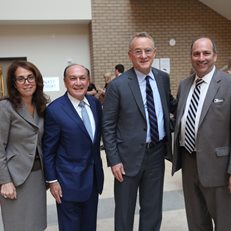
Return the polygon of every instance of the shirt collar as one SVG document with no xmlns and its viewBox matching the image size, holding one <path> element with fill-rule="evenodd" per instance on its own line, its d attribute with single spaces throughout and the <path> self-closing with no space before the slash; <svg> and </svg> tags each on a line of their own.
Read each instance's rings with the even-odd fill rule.
<svg viewBox="0 0 231 231">
<path fill-rule="evenodd" d="M 210 83 L 215 71 L 215 65 L 212 70 L 207 74 L 204 76 L 203 77 L 204 82 L 208 84 Z M 195 82 L 199 77 L 196 75 Z"/>
<path fill-rule="evenodd" d="M 138 80 L 142 81 L 140 80 L 145 80 L 146 75 L 147 76 L 150 76 L 152 80 L 155 80 L 154 75 L 151 68 L 150 72 L 147 74 L 147 75 L 143 73 L 142 73 L 136 69 L 134 69 L 138 79 Z"/>
<path fill-rule="evenodd" d="M 80 100 L 77 99 L 72 96 L 67 92 L 67 95 L 72 104 L 76 107 L 79 105 L 80 101 Z M 82 101 L 87 105 L 90 107 L 90 105 L 86 97 L 84 95 L 84 99 Z"/>
</svg>

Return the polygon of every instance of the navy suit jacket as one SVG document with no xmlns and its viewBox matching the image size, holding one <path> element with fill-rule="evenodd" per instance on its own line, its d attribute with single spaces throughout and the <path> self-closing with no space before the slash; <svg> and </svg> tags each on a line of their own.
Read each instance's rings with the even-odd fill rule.
<svg viewBox="0 0 231 231">
<path fill-rule="evenodd" d="M 98 193 L 102 193 L 103 183 L 103 172 L 102 163 L 100 155 L 101 122 L 101 116 L 102 112 L 101 105 L 95 97 L 91 96 L 86 96 L 91 108 L 95 121 L 96 129 L 93 143 L 81 119 L 73 106 L 66 93 L 64 95 L 54 101 L 47 107 L 45 115 L 45 124 L 43 142 L 44 166 L 46 181 L 58 180 L 61 186 L 63 195 L 63 200 L 70 201 L 77 201 L 82 202 L 88 200 L 91 194 L 93 186 L 96 185 Z"/>
</svg>

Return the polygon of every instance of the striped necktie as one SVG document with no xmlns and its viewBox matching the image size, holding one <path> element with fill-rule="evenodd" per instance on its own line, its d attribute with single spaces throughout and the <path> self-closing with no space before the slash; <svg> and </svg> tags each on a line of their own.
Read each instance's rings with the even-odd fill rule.
<svg viewBox="0 0 231 231">
<path fill-rule="evenodd" d="M 150 134 L 152 143 L 156 144 L 159 140 L 158 126 L 157 119 L 154 102 L 153 93 L 149 80 L 150 76 L 146 76 L 145 81 L 146 79 L 146 92 L 147 108 L 149 121 L 150 127 Z"/>
<path fill-rule="evenodd" d="M 196 81 L 196 85 L 192 94 L 192 96 L 189 107 L 188 112 L 186 119 L 185 130 L 185 147 L 189 153 L 192 153 L 194 151 L 195 145 L 195 124 L 196 116 L 198 105 L 200 94 L 200 88 L 202 83 L 204 82 L 203 79 L 197 79 Z"/>
<path fill-rule="evenodd" d="M 87 111 L 85 107 L 85 103 L 82 101 L 80 101 L 79 106 L 81 107 L 81 111 L 82 119 L 86 129 L 92 140 L 93 140 L 93 134 L 91 125 L 89 117 Z"/>
</svg>

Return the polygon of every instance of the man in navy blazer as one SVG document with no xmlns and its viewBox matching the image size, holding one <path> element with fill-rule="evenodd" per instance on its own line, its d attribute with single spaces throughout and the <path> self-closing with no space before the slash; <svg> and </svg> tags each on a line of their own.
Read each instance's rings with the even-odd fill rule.
<svg viewBox="0 0 231 231">
<path fill-rule="evenodd" d="M 75 64 L 70 64 L 64 71 L 64 81 L 67 91 L 64 95 L 53 101 L 47 108 L 45 118 L 45 124 L 43 144 L 44 165 L 46 181 L 48 182 L 51 193 L 56 200 L 59 226 L 59 231 L 92 231 L 96 230 L 96 223 L 98 199 L 98 195 L 102 192 L 103 184 L 103 174 L 102 163 L 100 155 L 101 119 L 102 110 L 100 102 L 94 97 L 86 94 L 90 79 L 87 69 L 81 65 Z M 89 118 L 93 137 L 90 136 L 85 126 L 81 112 L 80 102 L 83 102 Z"/>
</svg>

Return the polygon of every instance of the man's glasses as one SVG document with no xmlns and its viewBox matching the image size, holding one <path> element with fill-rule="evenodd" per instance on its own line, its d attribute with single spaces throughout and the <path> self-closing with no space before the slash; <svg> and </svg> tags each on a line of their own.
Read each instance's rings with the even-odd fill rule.
<svg viewBox="0 0 231 231">
<path fill-rule="evenodd" d="M 147 55 L 152 55 L 154 50 L 154 48 L 148 48 L 143 50 L 139 49 L 131 50 L 130 52 L 136 56 L 139 57 L 143 55 L 144 52 L 146 56 Z"/>
<path fill-rule="evenodd" d="M 32 75 L 25 78 L 26 77 L 17 77 L 16 79 L 17 83 L 21 84 L 25 84 L 27 80 L 29 83 L 34 83 L 35 81 L 35 77 Z"/>
</svg>

